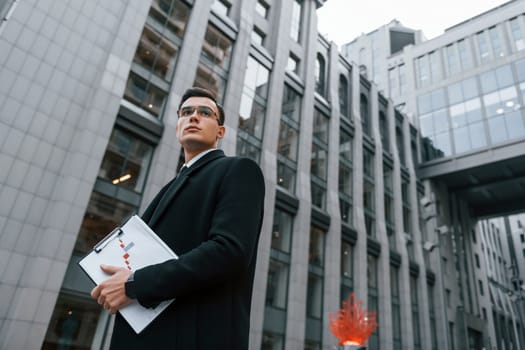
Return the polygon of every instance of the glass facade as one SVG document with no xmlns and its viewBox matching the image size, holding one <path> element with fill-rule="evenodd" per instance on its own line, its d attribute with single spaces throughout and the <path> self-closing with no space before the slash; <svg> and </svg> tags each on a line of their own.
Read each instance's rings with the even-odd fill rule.
<svg viewBox="0 0 525 350">
<path fill-rule="evenodd" d="M 384 197 L 385 222 L 387 234 L 389 242 L 389 248 L 392 250 L 396 250 L 395 220 L 394 201 L 394 188 L 393 169 L 389 165 L 385 164 L 383 166 Z"/>
<path fill-rule="evenodd" d="M 327 182 L 328 160 L 328 132 L 330 119 L 323 113 L 315 108 L 314 113 L 313 139 L 312 143 L 310 172 L 312 177 L 311 186 L 312 204 L 321 209 L 326 209 L 326 190 Z"/>
<path fill-rule="evenodd" d="M 285 85 L 283 97 L 280 126 L 277 151 L 278 152 L 277 163 L 277 184 L 280 186 L 293 193 L 295 189 L 299 135 L 301 108 L 300 110 L 301 96 L 289 86 Z"/>
<path fill-rule="evenodd" d="M 368 295 L 367 310 L 371 312 L 377 311 L 376 320 L 379 325 L 381 321 L 381 316 L 378 307 L 379 296 L 378 291 L 378 257 L 377 257 L 368 253 L 367 258 L 367 279 Z M 380 328 L 378 327 L 374 333 L 369 337 L 367 349 L 374 350 L 379 350 Z"/>
<path fill-rule="evenodd" d="M 348 299 L 350 295 L 353 291 L 353 278 L 354 274 L 353 269 L 354 263 L 353 258 L 354 260 L 353 246 L 348 240 L 343 239 L 341 243 L 341 275 L 340 298 L 341 302 Z"/>
<path fill-rule="evenodd" d="M 314 332 L 306 332 L 305 337 L 305 350 L 309 344 L 315 348 L 320 346 L 322 338 L 322 329 L 324 289 L 325 244 L 326 231 L 316 226 L 312 225 L 310 228 L 309 251 L 308 258 L 308 270 L 306 302 L 306 330 L 310 327 L 318 330 Z"/>
<path fill-rule="evenodd" d="M 277 207 L 274 212 L 274 216 L 272 230 L 270 259 L 269 263 L 267 279 L 265 304 L 266 308 L 263 331 L 262 349 L 270 349 L 274 350 L 283 349 L 286 332 L 286 320 L 288 297 L 288 291 L 291 249 L 293 228 L 293 216 L 288 212 Z"/>
<path fill-rule="evenodd" d="M 364 147 L 363 152 L 363 202 L 365 218 L 365 224 L 367 235 L 374 238 L 376 234 L 375 229 L 375 189 L 374 166 L 374 154 L 370 151 Z"/>
<path fill-rule="evenodd" d="M 291 26 L 290 29 L 290 36 L 295 42 L 300 42 L 301 32 L 302 20 L 303 4 L 302 0 L 294 0 L 292 4 Z"/>
<path fill-rule="evenodd" d="M 352 206 L 353 188 L 353 175 L 352 164 L 353 156 L 352 137 L 349 131 L 341 127 L 339 135 L 339 164 L 338 187 L 339 193 L 340 213 L 342 222 L 349 225 L 353 224 Z"/>
<path fill-rule="evenodd" d="M 401 318 L 400 293 L 399 290 L 399 267 L 390 265 L 390 270 L 391 297 L 392 309 L 392 322 L 393 346 L 393 350 L 402 350 L 402 341 Z"/>
<path fill-rule="evenodd" d="M 224 99 L 224 95 L 230 66 L 233 41 L 210 22 L 207 27 L 196 77 L 194 82 L 194 86 L 202 87 L 213 91 L 218 97 L 218 101 L 222 103 Z"/>
<path fill-rule="evenodd" d="M 244 86 L 239 113 L 238 140 L 238 154 L 243 156 L 250 157 L 258 163 L 262 146 L 263 131 L 266 112 L 267 97 L 268 93 L 269 69 L 250 56 L 247 63 Z"/>
</svg>

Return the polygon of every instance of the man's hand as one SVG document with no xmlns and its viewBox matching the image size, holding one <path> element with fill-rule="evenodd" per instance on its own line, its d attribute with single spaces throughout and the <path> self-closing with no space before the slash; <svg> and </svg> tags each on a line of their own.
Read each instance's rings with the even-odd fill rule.
<svg viewBox="0 0 525 350">
<path fill-rule="evenodd" d="M 108 310 L 111 314 L 115 314 L 118 310 L 132 302 L 132 299 L 128 298 L 125 293 L 125 283 L 132 272 L 125 268 L 115 266 L 101 265 L 101 269 L 106 273 L 112 275 L 112 276 L 97 286 L 91 291 L 91 295 L 104 309 Z"/>
</svg>

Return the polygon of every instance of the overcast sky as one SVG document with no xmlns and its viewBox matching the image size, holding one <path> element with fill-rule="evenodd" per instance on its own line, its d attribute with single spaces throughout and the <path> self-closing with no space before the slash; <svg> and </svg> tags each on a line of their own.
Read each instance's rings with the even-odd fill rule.
<svg viewBox="0 0 525 350">
<path fill-rule="evenodd" d="M 432 1 L 424 0 L 327 0 L 322 8 L 318 10 L 319 32 L 326 37 L 329 41 L 333 41 L 340 47 L 344 44 L 351 41 L 362 33 L 367 33 L 394 19 L 398 20 L 406 27 L 414 29 L 421 29 L 427 39 L 431 39 L 443 33 L 445 29 L 469 18 L 509 1 L 505 0 L 436 0 Z"/>
</svg>

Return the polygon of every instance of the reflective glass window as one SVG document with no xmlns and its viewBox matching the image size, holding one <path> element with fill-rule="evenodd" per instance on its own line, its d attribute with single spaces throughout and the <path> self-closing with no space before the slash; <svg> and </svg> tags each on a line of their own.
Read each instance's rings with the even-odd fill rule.
<svg viewBox="0 0 525 350">
<path fill-rule="evenodd" d="M 521 32 L 519 20 L 518 18 L 514 18 L 510 20 L 511 34 L 512 32 L 512 38 L 514 42 L 515 50 L 518 51 L 525 49 L 525 43 L 522 32 Z"/>
<path fill-rule="evenodd" d="M 274 214 L 274 218 L 272 232 L 272 238 L 271 247 L 286 253 L 291 253 L 291 242 L 293 226 L 293 216 L 290 214 L 280 209 L 276 208 Z"/>
<path fill-rule="evenodd" d="M 260 0 L 258 0 L 256 4 L 255 10 L 261 17 L 266 18 L 268 14 L 269 9 L 269 5 L 264 2 Z"/>
<path fill-rule="evenodd" d="M 201 52 L 201 56 L 197 70 L 197 73 L 194 84 L 196 86 L 205 88 L 214 92 L 218 98 L 219 102 L 223 101 L 225 89 L 229 71 L 233 41 L 224 34 L 215 26 L 209 23 L 205 34 L 205 37 Z"/>
<path fill-rule="evenodd" d="M 266 99 L 268 90 L 269 70 L 249 55 L 245 76 L 243 93 L 241 99 L 241 104 L 239 114 L 239 129 L 244 130 L 258 139 L 262 139 L 263 128 L 266 110 Z"/>
<path fill-rule="evenodd" d="M 127 100 L 135 104 L 157 117 L 159 117 L 162 111 L 167 98 L 167 93 L 138 75 L 132 72 L 130 72 L 126 85 L 124 96 Z"/>
<path fill-rule="evenodd" d="M 297 157 L 298 140 L 299 134 L 298 130 L 281 120 L 279 134 L 278 153 L 290 159 L 296 161 Z"/>
<path fill-rule="evenodd" d="M 300 40 L 301 29 L 302 19 L 302 0 L 294 0 L 292 4 L 292 10 L 291 23 L 290 34 L 291 38 L 297 42 L 301 41 Z"/>
<path fill-rule="evenodd" d="M 339 95 L 339 106 L 341 115 L 348 117 L 350 116 L 349 109 L 349 101 L 350 99 L 348 82 L 346 78 L 342 75 L 340 75 L 339 78 L 339 91 L 338 89 Z"/>
<path fill-rule="evenodd" d="M 153 147 L 149 144 L 120 129 L 114 129 L 111 136 L 99 170 L 98 177 L 112 183 L 113 185 L 128 188 L 137 192 L 141 192 L 143 188 L 145 179 L 152 153 Z"/>
<path fill-rule="evenodd" d="M 288 265 L 277 261 L 273 259 L 270 259 L 268 273 L 267 281 L 266 298 L 266 305 L 281 309 L 286 308 L 289 267 Z"/>
</svg>

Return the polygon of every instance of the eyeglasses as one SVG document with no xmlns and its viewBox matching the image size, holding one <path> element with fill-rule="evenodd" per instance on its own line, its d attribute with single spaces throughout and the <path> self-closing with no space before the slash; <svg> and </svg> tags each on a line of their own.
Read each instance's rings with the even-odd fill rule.
<svg viewBox="0 0 525 350">
<path fill-rule="evenodd" d="M 185 106 L 187 107 L 182 107 L 178 112 L 179 117 L 182 118 L 186 118 L 191 116 L 196 112 L 199 117 L 206 118 L 211 118 L 215 117 L 215 118 L 219 123 L 219 119 L 217 118 L 217 114 L 211 108 L 207 106 Z"/>
</svg>

